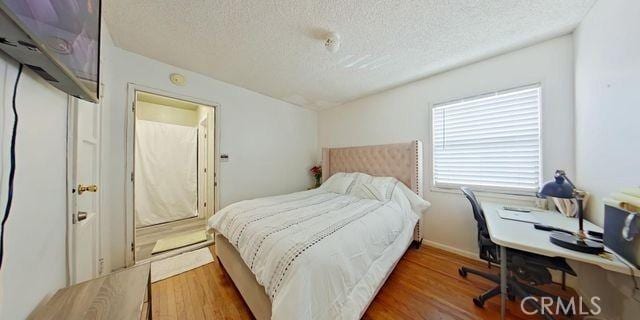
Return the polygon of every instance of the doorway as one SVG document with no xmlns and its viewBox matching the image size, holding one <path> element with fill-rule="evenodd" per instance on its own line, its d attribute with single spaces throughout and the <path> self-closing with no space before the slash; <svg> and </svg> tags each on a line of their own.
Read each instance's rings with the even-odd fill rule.
<svg viewBox="0 0 640 320">
<path fill-rule="evenodd" d="M 215 155 L 217 135 L 216 130 L 216 106 L 139 88 L 133 90 L 132 118 L 129 122 L 131 131 L 131 186 L 127 192 L 131 193 L 133 237 L 133 261 L 136 263 L 207 245 L 213 240 L 206 230 L 207 219 L 216 211 L 216 171 Z"/>
</svg>

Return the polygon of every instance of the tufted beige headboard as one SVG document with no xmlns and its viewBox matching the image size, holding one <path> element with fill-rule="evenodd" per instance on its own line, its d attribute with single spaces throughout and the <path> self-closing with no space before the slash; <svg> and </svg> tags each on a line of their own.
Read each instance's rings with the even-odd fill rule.
<svg viewBox="0 0 640 320">
<path fill-rule="evenodd" d="M 408 143 L 338 148 L 323 148 L 322 173 L 323 171 L 323 182 L 336 172 L 360 172 L 375 176 L 383 176 L 394 177 L 405 184 L 421 197 L 423 196 L 423 186 L 422 182 L 423 172 L 423 151 L 421 141 L 416 140 Z M 414 240 L 421 241 L 422 237 L 420 230 L 420 223 L 418 223 L 414 236 Z"/>
</svg>

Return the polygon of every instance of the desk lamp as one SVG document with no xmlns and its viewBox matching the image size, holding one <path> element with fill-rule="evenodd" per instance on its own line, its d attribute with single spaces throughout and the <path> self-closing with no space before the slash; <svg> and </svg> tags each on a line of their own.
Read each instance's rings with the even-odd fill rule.
<svg viewBox="0 0 640 320">
<path fill-rule="evenodd" d="M 545 183 L 538 193 L 538 197 L 553 197 L 567 199 L 576 199 L 578 208 L 578 212 L 579 228 L 578 232 L 572 234 L 554 231 L 550 236 L 550 242 L 561 247 L 572 250 L 586 253 L 595 254 L 601 253 L 604 249 L 603 244 L 588 240 L 583 228 L 583 209 L 584 191 L 578 189 L 566 175 L 563 170 L 557 170 L 554 175 L 554 180 Z"/>
</svg>

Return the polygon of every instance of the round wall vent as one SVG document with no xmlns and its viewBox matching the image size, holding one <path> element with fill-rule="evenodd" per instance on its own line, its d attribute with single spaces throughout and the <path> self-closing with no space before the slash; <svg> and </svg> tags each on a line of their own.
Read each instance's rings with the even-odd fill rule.
<svg viewBox="0 0 640 320">
<path fill-rule="evenodd" d="M 182 75 L 177 73 L 172 73 L 170 76 L 170 80 L 174 85 L 183 86 L 184 86 L 186 82 L 186 78 Z"/>
</svg>

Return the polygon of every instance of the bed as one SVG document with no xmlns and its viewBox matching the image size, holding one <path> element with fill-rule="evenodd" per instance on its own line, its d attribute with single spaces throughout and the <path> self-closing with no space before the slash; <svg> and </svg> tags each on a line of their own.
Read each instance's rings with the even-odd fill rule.
<svg viewBox="0 0 640 320">
<path fill-rule="evenodd" d="M 408 143 L 357 147 L 323 149 L 323 186 L 317 189 L 278 196 L 238 202 L 223 209 L 210 219 L 209 226 L 215 233 L 216 255 L 257 319 L 352 319 L 361 317 L 399 260 L 412 242 L 418 245 L 422 242 L 422 216 L 430 204 L 422 199 L 422 147 L 419 140 Z"/>
</svg>

